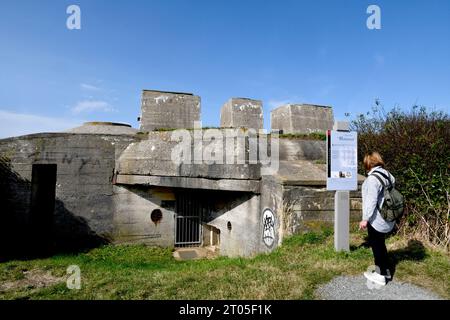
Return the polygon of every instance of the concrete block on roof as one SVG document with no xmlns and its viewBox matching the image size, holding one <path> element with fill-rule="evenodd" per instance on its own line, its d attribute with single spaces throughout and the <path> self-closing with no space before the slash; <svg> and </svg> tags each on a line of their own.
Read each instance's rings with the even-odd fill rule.
<svg viewBox="0 0 450 320">
<path fill-rule="evenodd" d="M 250 128 L 258 130 L 263 128 L 263 115 L 262 102 L 258 100 L 249 99 L 245 98 L 231 98 L 224 104 L 221 110 L 221 128 Z"/>
<path fill-rule="evenodd" d="M 334 118 L 332 108 L 328 106 L 324 106 L 308 104 L 288 104 L 279 107 L 271 111 L 271 130 L 282 130 L 282 133 L 287 134 L 292 134 L 296 133 L 307 134 L 314 132 L 324 132 L 333 128 Z"/>
<path fill-rule="evenodd" d="M 141 131 L 152 131 L 160 129 L 179 129 L 184 128 L 189 129 L 194 128 L 194 122 L 200 121 L 201 108 L 200 105 L 201 101 L 200 97 L 189 93 L 168 92 L 152 90 L 143 90 L 142 95 L 141 107 L 140 128 Z"/>
</svg>

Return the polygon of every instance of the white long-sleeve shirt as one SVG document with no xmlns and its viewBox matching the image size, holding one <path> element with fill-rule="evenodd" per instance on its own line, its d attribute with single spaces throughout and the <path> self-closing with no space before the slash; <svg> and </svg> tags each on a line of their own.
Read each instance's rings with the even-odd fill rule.
<svg viewBox="0 0 450 320">
<path fill-rule="evenodd" d="M 383 187 L 379 180 L 375 177 L 370 175 L 375 171 L 379 171 L 390 177 L 392 183 L 395 184 L 395 179 L 388 171 L 381 167 L 377 166 L 370 170 L 367 177 L 362 186 L 362 195 L 363 209 L 362 220 L 368 221 L 372 226 L 376 230 L 380 232 L 387 233 L 393 229 L 395 222 L 389 222 L 384 220 L 377 208 L 377 203 L 379 208 L 381 208 L 384 201 Z M 389 185 L 389 181 L 382 176 L 378 174 L 379 177 L 384 181 L 386 185 Z"/>
</svg>

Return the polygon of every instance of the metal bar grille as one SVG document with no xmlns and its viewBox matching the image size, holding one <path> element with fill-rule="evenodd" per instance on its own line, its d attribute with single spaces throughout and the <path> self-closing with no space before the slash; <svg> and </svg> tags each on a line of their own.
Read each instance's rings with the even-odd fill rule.
<svg viewBox="0 0 450 320">
<path fill-rule="evenodd" d="M 200 198 L 199 195 L 193 192 L 184 191 L 178 193 L 176 199 L 176 212 L 175 235 L 175 246 L 180 247 L 201 245 L 202 241 L 202 218 L 204 207 Z"/>
</svg>

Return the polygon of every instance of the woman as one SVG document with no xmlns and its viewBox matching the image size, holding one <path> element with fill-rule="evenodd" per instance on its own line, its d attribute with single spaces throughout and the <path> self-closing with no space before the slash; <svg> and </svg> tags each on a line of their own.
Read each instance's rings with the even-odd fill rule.
<svg viewBox="0 0 450 320">
<path fill-rule="evenodd" d="M 383 186 L 379 180 L 375 175 L 382 179 L 385 185 L 394 184 L 396 179 L 384 168 L 385 164 L 381 156 L 378 152 L 372 152 L 365 155 L 363 163 L 368 176 L 362 186 L 363 215 L 360 224 L 360 230 L 368 230 L 369 243 L 373 252 L 376 270 L 370 272 L 368 271 L 363 274 L 369 280 L 380 285 L 385 285 L 387 280 L 390 280 L 390 273 L 388 263 L 388 256 L 385 241 L 385 237 L 393 228 L 396 222 L 389 222 L 383 219 L 379 210 L 382 206 L 384 201 Z"/>
</svg>

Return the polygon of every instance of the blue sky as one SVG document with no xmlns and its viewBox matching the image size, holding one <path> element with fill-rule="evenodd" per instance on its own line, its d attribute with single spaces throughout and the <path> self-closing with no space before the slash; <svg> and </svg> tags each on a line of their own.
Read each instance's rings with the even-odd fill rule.
<svg viewBox="0 0 450 320">
<path fill-rule="evenodd" d="M 353 115 L 370 110 L 375 99 L 380 99 L 386 109 L 396 106 L 407 109 L 416 104 L 448 112 L 450 104 L 450 1 L 394 1 L 362 0 L 322 1 L 188 0 L 108 1 L 94 0 L 0 1 L 0 137 L 43 131 L 56 131 L 70 128 L 89 120 L 127 122 L 137 128 L 141 89 L 192 92 L 202 97 L 202 125 L 219 125 L 220 107 L 231 97 L 247 97 L 263 100 L 265 127 L 270 128 L 270 110 L 286 102 L 332 105 L 336 119 L 345 119 L 345 112 Z M 369 30 L 366 26 L 367 8 L 372 3 L 381 7 L 381 30 Z M 66 9 L 71 3 L 81 7 L 81 30 L 68 30 Z"/>
</svg>

